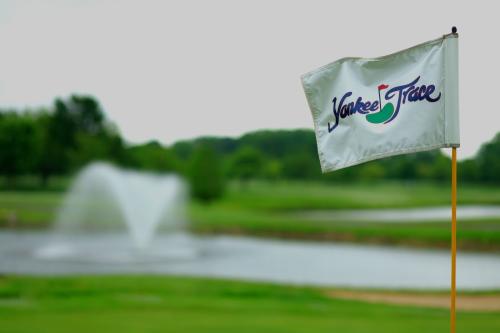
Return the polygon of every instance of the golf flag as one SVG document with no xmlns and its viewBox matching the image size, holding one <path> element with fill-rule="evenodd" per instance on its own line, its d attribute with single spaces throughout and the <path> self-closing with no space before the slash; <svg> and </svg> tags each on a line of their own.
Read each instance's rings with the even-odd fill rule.
<svg viewBox="0 0 500 333">
<path fill-rule="evenodd" d="M 302 83 L 313 118 L 321 167 L 324 173 L 385 157 L 445 147 L 456 147 L 460 146 L 458 115 L 458 34 L 453 33 L 390 55 L 372 59 L 356 58 L 343 58 L 302 76 Z"/>
</svg>

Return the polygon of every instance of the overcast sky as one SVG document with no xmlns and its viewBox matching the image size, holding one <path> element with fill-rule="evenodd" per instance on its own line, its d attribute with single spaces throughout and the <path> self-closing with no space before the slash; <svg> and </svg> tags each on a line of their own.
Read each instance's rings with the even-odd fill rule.
<svg viewBox="0 0 500 333">
<path fill-rule="evenodd" d="M 56 96 L 67 96 L 72 93 L 89 93 L 98 98 L 108 115 L 118 126 L 122 134 L 128 141 L 137 143 L 155 139 L 167 144 L 177 140 L 203 135 L 222 135 L 237 136 L 248 131 L 264 128 L 312 128 L 312 120 L 299 80 L 300 75 L 327 63 L 346 56 L 374 57 L 384 55 L 449 33 L 452 25 L 457 25 L 460 36 L 460 107 L 462 148 L 458 157 L 467 157 L 474 154 L 482 142 L 491 139 L 500 128 L 499 85 L 500 48 L 497 35 L 499 6 L 493 1 L 310 1 L 143 1 L 0 1 L 0 107 L 50 105 Z"/>
</svg>

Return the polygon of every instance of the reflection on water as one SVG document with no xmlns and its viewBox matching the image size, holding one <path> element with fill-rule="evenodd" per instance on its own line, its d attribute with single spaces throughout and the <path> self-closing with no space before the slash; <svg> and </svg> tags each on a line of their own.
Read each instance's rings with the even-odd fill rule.
<svg viewBox="0 0 500 333">
<path fill-rule="evenodd" d="M 240 237 L 200 237 L 184 234 L 158 236 L 148 249 L 138 251 L 131 246 L 127 235 L 80 236 L 69 243 L 52 243 L 50 233 L 26 233 L 0 232 L 0 272 L 26 274 L 99 274 L 144 273 L 218 277 L 297 284 L 384 288 L 406 288 L 449 289 L 449 270 L 450 260 L 448 251 L 407 249 L 380 246 L 269 240 Z M 457 282 L 460 289 L 500 289 L 500 254 L 459 253 Z"/>
</svg>

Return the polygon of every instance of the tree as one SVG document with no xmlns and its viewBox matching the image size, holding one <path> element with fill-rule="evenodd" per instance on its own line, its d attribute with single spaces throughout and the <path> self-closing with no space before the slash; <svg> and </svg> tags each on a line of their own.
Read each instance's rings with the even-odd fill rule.
<svg viewBox="0 0 500 333">
<path fill-rule="evenodd" d="M 70 150 L 74 149 L 75 143 L 74 135 L 75 127 L 67 111 L 61 103 L 53 114 L 43 113 L 39 116 L 40 137 L 41 153 L 37 163 L 37 170 L 41 180 L 42 185 L 46 185 L 51 175 L 60 174 L 66 173 L 69 169 L 70 161 Z"/>
<path fill-rule="evenodd" d="M 105 121 L 104 114 L 98 102 L 92 96 L 84 96 L 74 95 L 65 100 L 57 98 L 54 103 L 53 112 L 44 112 L 39 117 L 39 125 L 41 129 L 41 142 L 42 154 L 39 159 L 37 169 L 43 184 L 47 184 L 49 177 L 56 174 L 64 174 L 93 160 L 100 159 L 119 159 L 123 151 L 123 142 L 111 125 Z"/>
<path fill-rule="evenodd" d="M 291 154 L 283 159 L 282 172 L 284 177 L 290 179 L 310 179 L 319 178 L 321 174 L 320 167 L 318 159 L 315 154 L 304 152 L 297 152 Z"/>
<path fill-rule="evenodd" d="M 475 159 L 469 159 L 458 162 L 457 171 L 459 180 L 463 182 L 477 182 L 480 178 L 480 177 L 477 160 Z M 497 173 L 500 174 L 500 170 L 498 170 Z"/>
<path fill-rule="evenodd" d="M 279 160 L 271 159 L 267 159 L 264 164 L 263 168 L 262 169 L 262 177 L 268 180 L 276 180 L 282 177 L 282 165 Z"/>
<path fill-rule="evenodd" d="M 81 95 L 72 95 L 68 100 L 64 101 L 60 100 L 56 101 L 56 108 L 64 108 L 68 111 L 77 131 L 92 135 L 96 135 L 105 131 L 106 129 L 105 117 L 102 109 L 96 99 L 91 96 Z"/>
<path fill-rule="evenodd" d="M 148 143 L 128 148 L 127 151 L 128 158 L 127 165 L 135 168 L 163 172 L 170 172 L 174 171 L 177 172 L 181 171 L 180 163 L 174 151 L 163 146 L 158 141 L 152 141 Z"/>
<path fill-rule="evenodd" d="M 375 181 L 383 179 L 385 176 L 385 170 L 381 164 L 376 161 L 371 161 L 373 162 L 366 163 L 359 166 L 359 172 L 358 177 L 360 180 L 369 181 Z"/>
<path fill-rule="evenodd" d="M 229 173 L 231 177 L 237 178 L 242 181 L 246 181 L 252 178 L 257 178 L 262 175 L 263 168 L 264 164 L 264 158 L 261 152 L 254 148 L 249 146 L 245 146 L 237 150 L 230 160 Z"/>
<path fill-rule="evenodd" d="M 478 164 L 479 176 L 482 181 L 496 183 L 500 183 L 500 133 L 497 133 L 493 140 L 487 143 L 482 145 L 478 154 L 477 158 Z"/>
<path fill-rule="evenodd" d="M 35 122 L 32 116 L 28 114 L 18 114 L 14 112 L 0 114 L 0 173 L 6 175 L 11 186 L 15 185 L 15 177 L 32 171 L 39 154 L 38 134 Z"/>
<path fill-rule="evenodd" d="M 71 150 L 69 155 L 70 157 L 70 169 L 76 169 L 93 161 L 97 160 L 114 162 L 119 164 L 123 164 L 125 160 L 125 150 L 121 136 L 110 133 L 104 133 L 93 135 L 86 134 L 79 131 L 76 135 L 76 144 L 75 149 Z"/>
<path fill-rule="evenodd" d="M 218 157 L 212 147 L 208 145 L 200 145 L 194 152 L 192 160 L 190 164 L 189 177 L 192 195 L 201 201 L 208 202 L 212 201 L 222 196 L 224 189 L 224 180 L 222 171 Z"/>
</svg>

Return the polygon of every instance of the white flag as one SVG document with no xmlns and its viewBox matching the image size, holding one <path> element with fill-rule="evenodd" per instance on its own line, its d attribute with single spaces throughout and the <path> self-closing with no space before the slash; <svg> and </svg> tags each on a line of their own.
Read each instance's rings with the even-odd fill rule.
<svg viewBox="0 0 500 333">
<path fill-rule="evenodd" d="M 458 102 L 458 34 L 450 34 L 442 37 L 387 56 L 372 59 L 358 58 L 344 58 L 308 73 L 302 76 L 302 84 L 312 113 L 322 171 L 327 172 L 385 157 L 445 147 L 459 147 Z"/>
</svg>

